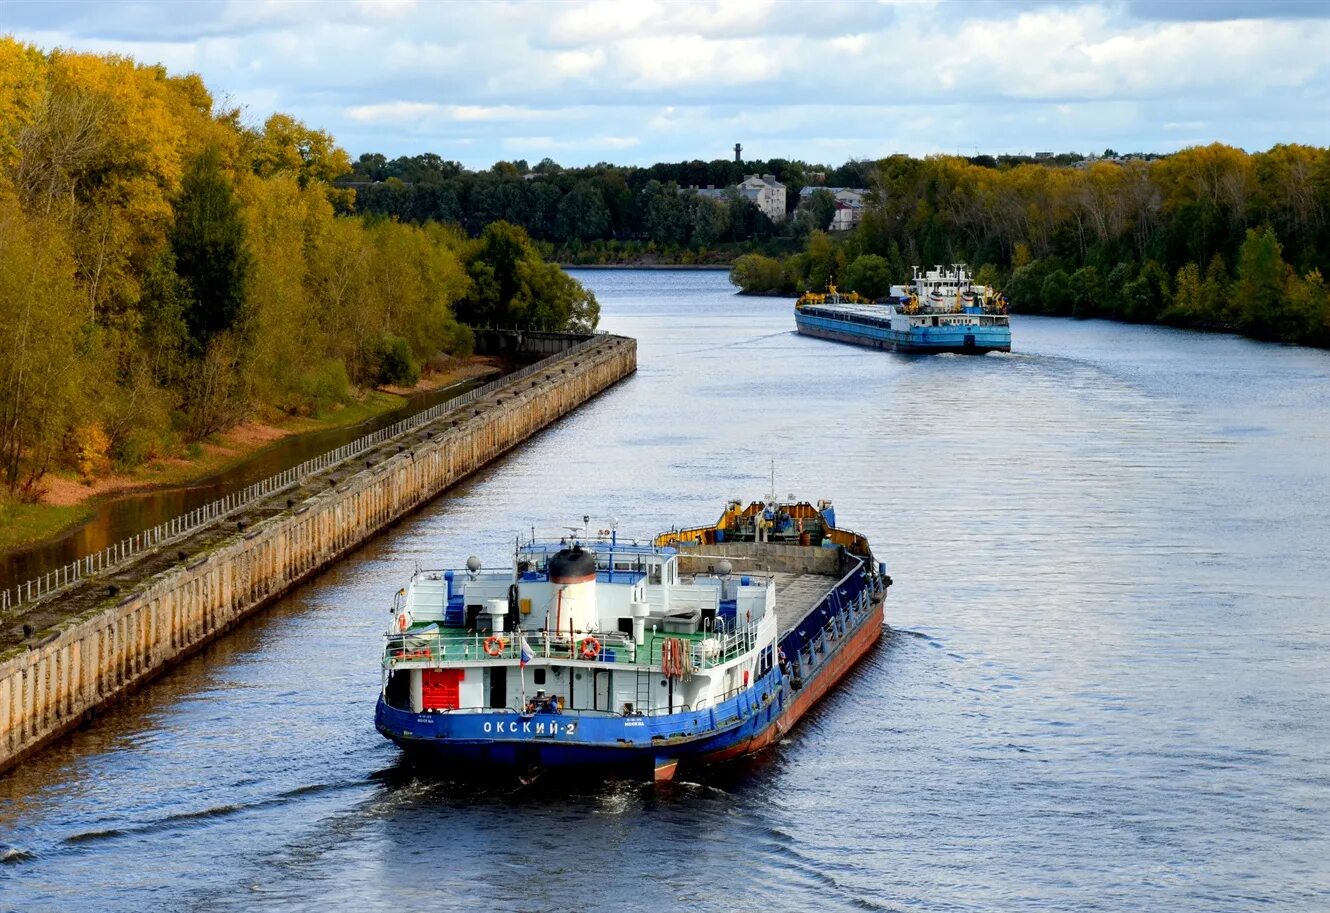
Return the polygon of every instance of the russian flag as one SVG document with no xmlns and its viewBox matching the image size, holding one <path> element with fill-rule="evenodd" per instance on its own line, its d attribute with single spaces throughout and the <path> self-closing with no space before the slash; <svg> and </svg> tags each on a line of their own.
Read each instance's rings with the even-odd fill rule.
<svg viewBox="0 0 1330 913">
<path fill-rule="evenodd" d="M 534 655 L 523 634 L 520 641 L 519 662 L 519 667 L 524 667 L 533 659 Z"/>
</svg>

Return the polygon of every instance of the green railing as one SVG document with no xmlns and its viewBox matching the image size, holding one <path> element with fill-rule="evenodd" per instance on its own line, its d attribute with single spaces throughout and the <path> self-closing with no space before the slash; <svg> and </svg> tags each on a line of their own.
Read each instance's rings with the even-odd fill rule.
<svg viewBox="0 0 1330 913">
<path fill-rule="evenodd" d="M 635 645 L 631 636 L 617 632 L 601 632 L 575 635 L 528 632 L 524 635 L 534 660 L 554 659 L 602 663 L 625 663 L 657 667 L 661 665 L 667 642 L 675 639 L 687 642 L 694 670 L 721 665 L 752 649 L 756 643 L 757 625 L 750 625 L 735 632 L 672 633 L 657 631 L 647 632 L 642 646 Z M 520 660 L 521 636 L 515 632 L 493 635 L 423 625 L 420 629 L 386 635 L 383 665 L 389 668 L 406 663 L 433 665 L 446 663 L 509 662 Z"/>
</svg>

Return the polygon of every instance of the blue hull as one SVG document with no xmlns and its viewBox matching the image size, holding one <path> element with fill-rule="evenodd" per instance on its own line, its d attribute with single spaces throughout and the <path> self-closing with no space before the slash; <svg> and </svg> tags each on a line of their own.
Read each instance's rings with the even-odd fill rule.
<svg viewBox="0 0 1330 913">
<path fill-rule="evenodd" d="M 637 717 L 591 716 L 573 713 L 522 715 L 513 712 L 473 713 L 412 713 L 387 706 L 381 695 L 375 714 L 378 731 L 409 752 L 439 762 L 441 769 L 507 769 L 519 774 L 534 769 L 595 769 L 605 773 L 648 774 L 660 759 L 696 760 L 751 742 L 776 721 L 786 708 L 788 690 L 777 668 L 746 693 L 715 708 L 697 712 Z"/>
<path fill-rule="evenodd" d="M 869 325 L 796 312 L 796 327 L 799 333 L 835 341 L 904 353 L 919 354 L 955 353 L 962 354 L 982 354 L 992 351 L 1009 352 L 1011 347 L 1010 327 L 1006 326 L 989 326 L 967 325 L 914 328 L 908 331 L 897 331 L 883 326 Z"/>
</svg>

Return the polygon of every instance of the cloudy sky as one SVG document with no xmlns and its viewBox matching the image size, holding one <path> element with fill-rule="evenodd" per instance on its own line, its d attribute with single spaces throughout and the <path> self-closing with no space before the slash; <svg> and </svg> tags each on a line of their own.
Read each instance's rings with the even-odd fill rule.
<svg viewBox="0 0 1330 913">
<path fill-rule="evenodd" d="M 1258 151 L 1281 141 L 1330 145 L 1330 3 L 1323 0 L 1142 0 L 1138 2 L 983 2 L 975 0 L 821 2 L 605 0 L 587 2 L 478 4 L 424 0 L 193 0 L 189 2 L 81 2 L 0 0 L 0 30 L 37 45 L 128 54 L 176 72 L 198 71 L 217 95 L 243 105 L 251 122 L 281 110 L 332 132 L 353 155 L 376 150 L 391 156 L 429 151 L 480 168 L 502 159 L 551 157 L 564 164 L 726 158 L 737 140 L 750 158 L 787 157 L 832 163 L 905 152 L 1162 151 L 1218 140 Z"/>
</svg>

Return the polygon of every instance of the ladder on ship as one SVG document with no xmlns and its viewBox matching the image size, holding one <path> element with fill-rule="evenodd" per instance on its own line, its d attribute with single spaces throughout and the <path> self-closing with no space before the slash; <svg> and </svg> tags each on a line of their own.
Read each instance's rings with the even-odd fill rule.
<svg viewBox="0 0 1330 913">
<path fill-rule="evenodd" d="M 651 686 L 653 671 L 639 669 L 637 673 L 635 702 L 634 709 L 644 714 L 650 712 L 651 694 Z"/>
</svg>

